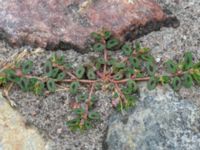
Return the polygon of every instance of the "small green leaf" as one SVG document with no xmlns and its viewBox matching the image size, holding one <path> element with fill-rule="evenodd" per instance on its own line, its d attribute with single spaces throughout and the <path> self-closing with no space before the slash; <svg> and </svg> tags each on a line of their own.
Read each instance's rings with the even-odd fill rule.
<svg viewBox="0 0 200 150">
<path fill-rule="evenodd" d="M 96 83 L 95 86 L 95 90 L 101 90 L 102 86 L 100 83 Z"/>
<path fill-rule="evenodd" d="M 129 44 L 125 44 L 124 46 L 123 44 L 122 50 L 122 54 L 128 56 L 130 56 L 131 55 L 133 51 L 130 45 Z"/>
<path fill-rule="evenodd" d="M 187 70 L 191 68 L 193 65 L 193 57 L 191 52 L 186 52 L 184 55 L 184 59 L 183 70 Z"/>
<path fill-rule="evenodd" d="M 104 52 L 102 51 L 106 48 L 105 47 L 104 45 L 100 43 L 97 43 L 93 45 L 93 50 L 97 52 Z"/>
<path fill-rule="evenodd" d="M 59 57 L 57 57 L 56 63 L 60 65 L 63 65 L 65 62 L 65 57 L 63 55 Z"/>
<path fill-rule="evenodd" d="M 109 59 L 110 60 L 106 63 L 109 65 L 113 65 L 118 61 L 114 58 L 113 58 Z"/>
<path fill-rule="evenodd" d="M 115 67 L 118 69 L 122 69 L 126 67 L 126 64 L 124 63 L 115 63 Z"/>
<path fill-rule="evenodd" d="M 112 35 L 110 31 L 105 31 L 104 34 L 104 39 L 107 40 L 112 36 L 110 35 Z"/>
<path fill-rule="evenodd" d="M 59 70 L 58 68 L 54 68 L 51 73 L 51 77 L 54 78 L 56 78 L 57 74 L 58 74 Z"/>
<path fill-rule="evenodd" d="M 83 77 L 85 73 L 85 68 L 82 66 L 80 66 L 76 71 L 76 75 L 79 79 L 83 78 Z"/>
<path fill-rule="evenodd" d="M 194 73 L 193 72 L 192 77 L 196 84 L 200 85 L 200 74 Z"/>
<path fill-rule="evenodd" d="M 106 46 L 107 49 L 112 49 L 116 47 L 120 44 L 118 39 L 111 39 L 107 41 Z"/>
<path fill-rule="evenodd" d="M 59 81 L 64 79 L 66 75 L 64 72 L 62 72 L 58 74 L 56 80 Z"/>
<path fill-rule="evenodd" d="M 172 88 L 176 91 L 180 89 L 182 84 L 181 81 L 182 80 L 178 77 L 174 77 L 172 80 Z"/>
<path fill-rule="evenodd" d="M 118 73 L 114 75 L 114 79 L 117 80 L 119 80 L 123 78 L 123 74 L 119 72 Z"/>
<path fill-rule="evenodd" d="M 96 75 L 94 71 L 95 70 L 89 69 L 87 72 L 87 78 L 91 80 L 95 80 L 96 79 Z"/>
<path fill-rule="evenodd" d="M 97 41 L 101 41 L 102 38 L 101 35 L 95 32 L 92 32 L 91 35 L 91 37 L 95 39 Z"/>
<path fill-rule="evenodd" d="M 45 85 L 44 84 L 43 82 L 39 81 L 38 80 L 34 86 L 34 93 L 37 95 L 42 95 L 44 90 Z"/>
<path fill-rule="evenodd" d="M 84 93 L 80 95 L 77 97 L 77 100 L 78 102 L 85 101 L 88 99 L 88 95 Z"/>
<path fill-rule="evenodd" d="M 65 63 L 65 59 L 63 58 L 66 58 L 62 55 L 63 56 L 59 56 L 54 53 L 55 54 L 52 54 L 51 58 L 50 56 L 50 61 L 53 63 L 57 64 L 62 65 Z"/>
<path fill-rule="evenodd" d="M 149 52 L 151 50 L 148 48 L 142 48 L 138 51 L 140 54 L 144 54 Z"/>
<path fill-rule="evenodd" d="M 93 102 L 93 103 L 97 101 L 97 96 L 96 95 L 92 95 L 91 98 L 91 102 Z"/>
<path fill-rule="evenodd" d="M 5 77 L 0 77 L 0 87 L 6 85 L 7 81 Z"/>
<path fill-rule="evenodd" d="M 187 88 L 190 88 L 193 84 L 193 80 L 191 75 L 189 74 L 185 74 L 182 79 L 183 79 L 183 86 Z"/>
<path fill-rule="evenodd" d="M 55 92 L 56 90 L 56 85 L 54 80 L 51 80 L 47 81 L 47 89 L 51 92 Z"/>
<path fill-rule="evenodd" d="M 199 62 L 193 65 L 194 70 L 195 69 L 196 69 L 200 70 L 200 62 Z"/>
<path fill-rule="evenodd" d="M 88 116 L 89 119 L 94 120 L 99 120 L 100 118 L 100 116 L 98 112 L 90 112 Z"/>
<path fill-rule="evenodd" d="M 82 108 L 76 108 L 78 109 L 74 109 L 73 111 L 76 115 L 80 115 L 80 116 L 84 114 L 85 110 Z"/>
<path fill-rule="evenodd" d="M 128 95 L 132 94 L 132 88 L 128 87 L 126 87 L 122 89 L 122 91 L 124 95 Z"/>
<path fill-rule="evenodd" d="M 18 83 L 18 84 L 22 91 L 27 92 L 29 89 L 29 80 L 26 78 L 20 78 L 19 82 Z"/>
<path fill-rule="evenodd" d="M 139 60 L 139 59 L 135 57 L 130 57 L 129 60 L 131 64 L 134 68 L 139 68 L 139 63 L 140 65 Z"/>
<path fill-rule="evenodd" d="M 116 91 L 113 95 L 113 98 L 118 98 L 119 96 L 119 95 Z"/>
<path fill-rule="evenodd" d="M 67 126 L 73 130 L 73 131 L 78 129 L 79 127 L 79 126 L 81 119 L 79 118 L 75 118 L 75 119 L 67 121 L 66 124 Z"/>
<path fill-rule="evenodd" d="M 97 62 L 100 64 L 105 64 L 105 62 L 104 58 L 100 57 L 101 58 L 97 58 Z"/>
<path fill-rule="evenodd" d="M 124 105 L 125 110 L 129 110 L 127 109 L 134 107 L 136 104 L 136 100 L 137 98 L 135 96 L 131 95 L 126 95 L 125 98 L 126 96 L 127 103 L 125 104 Z"/>
<path fill-rule="evenodd" d="M 23 74 L 27 74 L 31 72 L 33 67 L 33 62 L 29 60 L 27 61 L 22 63 L 22 72 Z"/>
<path fill-rule="evenodd" d="M 141 46 L 139 42 L 136 42 L 135 44 L 135 48 L 137 52 L 141 49 Z"/>
<path fill-rule="evenodd" d="M 177 64 L 174 64 L 176 63 L 172 60 L 168 60 L 165 64 L 167 72 L 172 73 L 176 73 L 177 69 Z"/>
<path fill-rule="evenodd" d="M 30 78 L 29 81 L 29 86 L 28 84 L 29 90 L 34 90 L 35 85 L 38 81 L 38 79 L 34 78 Z"/>
<path fill-rule="evenodd" d="M 86 120 L 84 122 L 83 128 L 87 130 L 92 128 L 92 126 L 90 122 Z"/>
<path fill-rule="evenodd" d="M 16 72 L 14 70 L 10 69 L 5 69 L 7 70 L 4 70 L 5 75 L 6 73 L 6 77 L 8 80 L 9 81 L 17 83 L 19 81 L 19 77 L 16 76 Z"/>
<path fill-rule="evenodd" d="M 167 84 L 170 82 L 170 77 L 168 76 L 161 76 L 159 81 L 160 81 L 162 85 Z"/>
<path fill-rule="evenodd" d="M 138 88 L 136 82 L 133 80 L 128 80 L 127 82 L 127 86 L 129 89 L 130 87 L 133 93 L 137 91 Z"/>
<path fill-rule="evenodd" d="M 147 88 L 150 90 L 152 90 L 156 88 L 158 80 L 156 79 L 158 78 L 152 77 L 151 77 L 148 82 L 147 84 Z"/>
<path fill-rule="evenodd" d="M 53 68 L 52 65 L 53 64 L 49 61 L 47 61 L 44 66 L 44 70 L 45 74 L 49 77 L 51 77 Z"/>
<path fill-rule="evenodd" d="M 125 74 L 127 78 L 129 78 L 134 74 L 135 70 L 132 68 L 128 68 L 127 67 L 126 72 Z"/>
<path fill-rule="evenodd" d="M 79 86 L 80 86 L 79 82 L 72 82 L 70 85 L 70 90 L 69 90 L 71 94 L 77 94 Z"/>
<path fill-rule="evenodd" d="M 65 63 L 67 64 L 63 64 L 63 67 L 66 69 L 72 69 L 73 68 L 73 64 L 71 63 Z"/>
<path fill-rule="evenodd" d="M 98 63 L 96 63 L 95 66 L 96 69 L 99 70 L 101 68 L 102 64 Z"/>
<path fill-rule="evenodd" d="M 155 65 L 156 64 L 151 63 L 147 63 L 147 71 L 150 76 L 153 76 L 155 73 L 157 69 Z"/>
<path fill-rule="evenodd" d="M 150 55 L 144 54 L 142 55 L 141 56 L 141 57 L 144 61 L 151 62 L 151 63 L 154 62 L 154 57 Z"/>
<path fill-rule="evenodd" d="M 54 63 L 55 63 L 57 59 L 57 55 L 54 53 L 53 53 L 50 58 L 50 61 Z"/>
</svg>

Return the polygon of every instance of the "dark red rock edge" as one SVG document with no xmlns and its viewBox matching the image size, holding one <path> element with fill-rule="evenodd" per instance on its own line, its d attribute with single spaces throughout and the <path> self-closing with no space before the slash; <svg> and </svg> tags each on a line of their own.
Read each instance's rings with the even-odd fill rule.
<svg viewBox="0 0 200 150">
<path fill-rule="evenodd" d="M 153 31 L 159 31 L 163 27 L 178 27 L 180 23 L 176 17 L 172 15 L 170 11 L 163 10 L 152 0 L 142 0 L 132 5 L 127 4 L 125 1 L 112 1 L 106 2 L 103 0 L 99 0 L 96 2 L 92 2 L 87 9 L 82 12 L 79 12 L 79 5 L 86 1 L 80 0 L 81 1 L 73 0 L 64 0 L 58 3 L 54 0 L 47 2 L 44 0 L 36 0 L 33 5 L 27 0 L 22 3 L 19 0 L 9 1 L 4 1 L 0 7 L 0 17 L 3 17 L 0 21 L 0 40 L 4 40 L 13 47 L 19 47 L 28 45 L 34 47 L 41 47 L 50 50 L 58 50 L 56 49 L 66 50 L 72 48 L 80 52 L 86 52 L 89 50 L 85 47 L 90 43 L 89 36 L 90 32 L 99 29 L 96 27 L 104 27 L 117 29 L 118 30 L 112 31 L 122 40 L 127 41 L 136 39 Z M 42 3 L 46 3 L 45 10 L 38 8 Z M 114 11 L 116 6 L 116 8 L 119 12 Z M 25 9 L 20 13 L 21 9 Z M 68 14 L 64 14 L 66 10 Z M 66 6 L 61 6 L 66 3 Z M 103 12 L 100 10 L 104 8 Z M 90 13 L 93 12 L 94 16 Z M 67 5 L 67 9 L 63 9 L 66 7 Z M 47 16 L 44 15 L 47 13 Z M 141 19 L 137 19 L 141 17 Z M 46 20 L 44 20 L 45 16 Z"/>
</svg>

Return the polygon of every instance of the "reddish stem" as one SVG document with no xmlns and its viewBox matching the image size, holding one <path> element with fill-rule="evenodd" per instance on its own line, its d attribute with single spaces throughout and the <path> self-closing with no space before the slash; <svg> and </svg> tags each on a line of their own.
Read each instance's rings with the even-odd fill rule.
<svg viewBox="0 0 200 150">
<path fill-rule="evenodd" d="M 92 88 L 91 86 L 90 92 L 88 98 L 88 100 L 86 102 L 85 109 L 85 113 L 84 113 L 82 118 L 80 122 L 80 126 L 82 126 L 84 124 L 84 120 L 86 120 L 88 116 L 88 113 L 89 107 L 91 104 L 91 100 L 92 94 L 94 91 L 94 89 L 95 83 L 92 83 Z"/>
<path fill-rule="evenodd" d="M 106 47 L 104 50 L 104 59 L 105 61 L 103 74 L 105 78 L 106 74 L 107 70 L 106 72 L 107 69 L 107 62 L 108 58 L 106 57 L 108 57 L 108 53 Z M 104 46 L 106 43 L 104 39 L 103 42 Z"/>
<path fill-rule="evenodd" d="M 125 103 L 127 103 L 126 97 L 124 95 L 119 87 L 117 83 L 115 83 L 115 87 L 117 91 L 120 95 L 120 96 Z"/>
</svg>

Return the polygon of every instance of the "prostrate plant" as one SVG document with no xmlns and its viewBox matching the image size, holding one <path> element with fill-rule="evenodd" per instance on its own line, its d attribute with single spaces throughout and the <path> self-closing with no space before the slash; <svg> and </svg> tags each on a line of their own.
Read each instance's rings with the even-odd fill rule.
<svg viewBox="0 0 200 150">
<path fill-rule="evenodd" d="M 48 59 L 44 65 L 44 72 L 42 76 L 35 76 L 32 74 L 33 62 L 29 61 L 24 61 L 13 67 L 7 68 L 0 73 L 0 85 L 5 85 L 9 83 L 13 83 L 17 85 L 25 92 L 31 91 L 38 95 L 53 93 L 62 90 L 68 91 L 74 99 L 70 105 L 75 116 L 74 119 L 67 121 L 67 126 L 73 130 L 82 129 L 80 130 L 88 129 L 94 126 L 94 122 L 98 121 L 100 117 L 99 113 L 94 111 L 95 105 L 97 98 L 95 95 L 95 90 L 110 91 L 114 97 L 111 102 L 113 107 L 122 112 L 130 108 L 135 106 L 139 90 L 137 84 L 140 81 L 147 81 L 147 88 L 152 91 L 158 84 L 161 85 L 170 84 L 175 91 L 179 90 L 182 86 L 189 88 L 195 84 L 200 85 L 200 61 L 193 63 L 192 52 L 186 52 L 180 61 L 169 60 L 162 66 L 158 65 L 153 56 L 149 53 L 150 49 L 141 47 L 139 43 L 136 43 L 134 47 L 129 43 L 123 43 L 112 36 L 111 32 L 106 31 L 104 32 L 91 34 L 94 39 L 94 43 L 91 48 L 99 54 L 98 58 L 91 59 L 91 64 L 80 65 L 76 70 L 73 70 L 70 64 L 65 62 L 64 56 L 53 55 L 50 59 Z M 114 55 L 119 48 L 123 57 Z M 158 68 L 163 68 L 163 70 L 158 70 Z M 156 72 L 162 72 L 160 74 Z"/>
</svg>

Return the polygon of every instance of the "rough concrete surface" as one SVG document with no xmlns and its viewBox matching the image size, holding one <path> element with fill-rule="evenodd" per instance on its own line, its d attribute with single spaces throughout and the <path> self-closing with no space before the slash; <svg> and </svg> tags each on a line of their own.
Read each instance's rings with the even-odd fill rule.
<svg viewBox="0 0 200 150">
<path fill-rule="evenodd" d="M 98 108 L 97 110 L 101 113 L 102 119 L 101 123 L 97 124 L 95 129 L 92 129 L 84 133 L 71 133 L 65 124 L 65 120 L 70 116 L 70 109 L 68 109 L 68 103 L 70 99 L 67 92 L 61 92 L 44 97 L 38 97 L 28 93 L 24 93 L 16 88 L 14 88 L 10 94 L 11 99 L 17 104 L 17 109 L 27 121 L 26 122 L 37 127 L 40 132 L 44 134 L 46 139 L 51 139 L 54 143 L 53 149 L 58 150 L 68 149 L 71 150 L 103 150 L 102 143 L 104 141 L 106 134 L 106 129 L 108 126 L 108 116 L 114 111 L 110 109 L 110 97 L 104 93 L 98 92 L 100 99 L 97 104 Z M 192 51 L 196 60 L 200 60 L 200 53 L 199 49 L 200 43 L 200 0 L 157 0 L 163 8 L 170 11 L 177 16 L 180 22 L 180 26 L 176 29 L 172 28 L 163 28 L 159 31 L 151 33 L 137 40 L 141 42 L 143 45 L 152 49 L 152 53 L 161 63 L 170 58 L 178 58 L 182 55 L 184 51 Z M 191 105 L 197 105 L 199 110 L 200 104 L 200 91 L 199 87 L 194 87 L 191 89 L 186 89 L 182 88 L 178 94 L 179 94 L 180 99 L 185 99 L 185 101 L 190 101 Z M 72 50 L 68 51 L 57 51 L 57 53 L 61 53 L 65 55 L 67 61 L 74 63 L 74 66 L 88 60 L 89 57 L 92 53 L 82 55 Z M 19 49 L 12 49 L 2 42 L 0 44 L 0 61 L 7 61 L 11 55 L 24 49 L 32 50 L 31 48 L 27 47 Z M 38 74 L 41 73 L 41 64 L 49 57 L 52 52 L 44 51 L 40 54 L 28 57 L 33 60 L 37 60 L 38 65 L 34 68 Z"/>
</svg>

